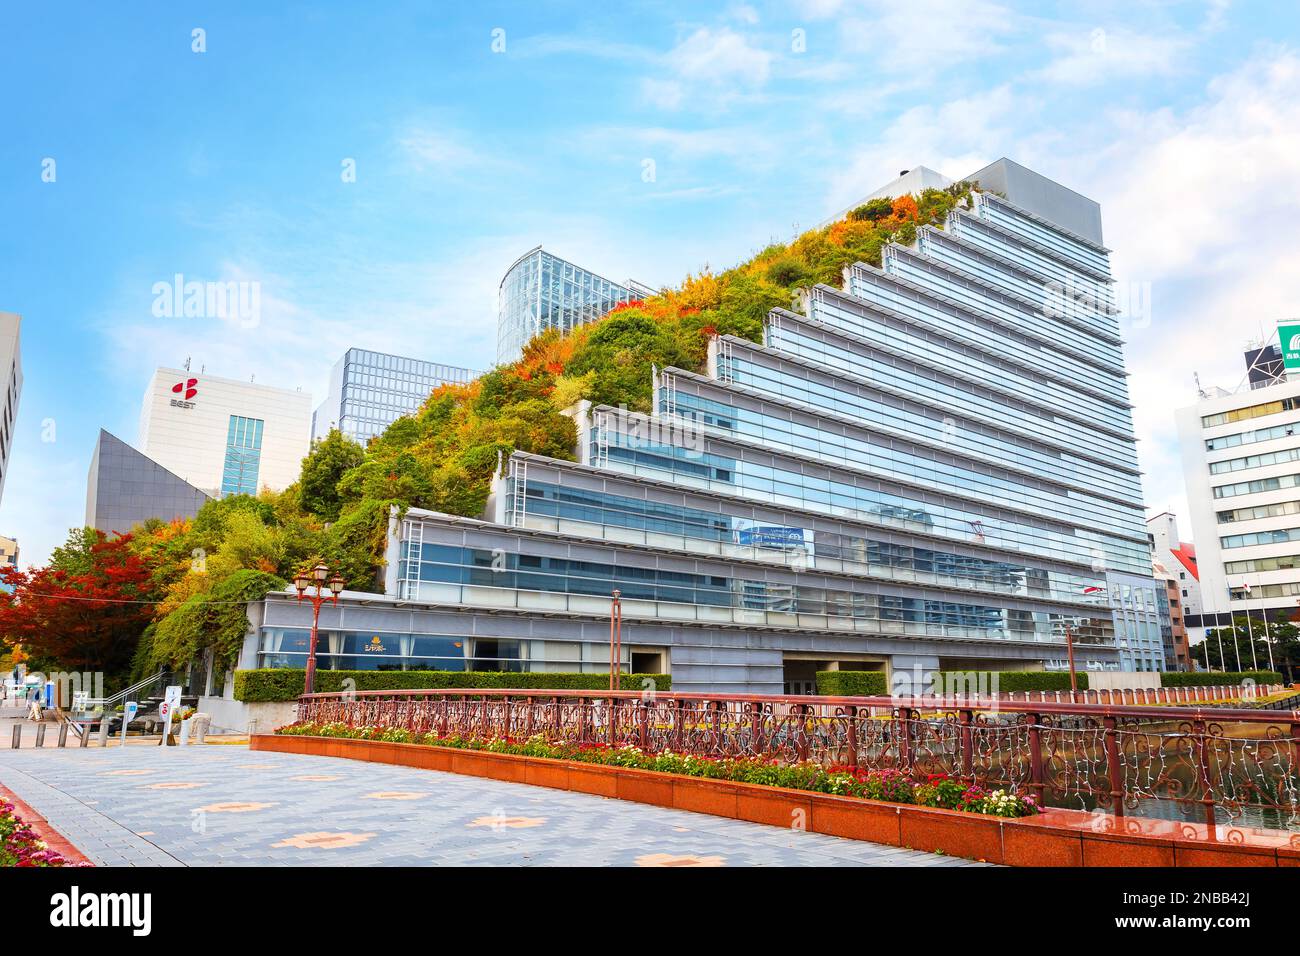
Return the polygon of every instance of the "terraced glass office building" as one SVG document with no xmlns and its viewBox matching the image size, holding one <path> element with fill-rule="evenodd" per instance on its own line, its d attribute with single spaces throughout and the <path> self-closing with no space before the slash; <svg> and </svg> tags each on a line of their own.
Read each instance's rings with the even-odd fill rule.
<svg viewBox="0 0 1300 956">
<path fill-rule="evenodd" d="M 378 626 L 397 636 L 391 667 L 462 658 L 466 667 L 600 671 L 607 665 L 611 590 L 623 595 L 625 667 L 671 673 L 676 689 L 719 692 L 810 693 L 819 669 L 887 670 L 901 689 L 933 670 L 1065 668 L 1067 628 L 1081 669 L 1162 669 L 1164 659 L 1117 320 L 1095 204 L 1026 170 L 989 168 L 970 178 L 1012 183 L 1007 198 L 979 192 L 940 229 L 923 228 L 913 247 L 889 247 L 879 268 L 860 264 L 846 270 L 844 288 L 811 288 L 801 313 L 779 309 L 768 315 L 762 345 L 726 335 L 711 341 L 706 375 L 675 368 L 655 369 L 653 415 L 580 405 L 578 463 L 516 453 L 503 462 L 484 521 L 411 510 L 391 525 L 385 598 L 338 610 L 338 666 L 359 666 L 345 636 Z M 261 665 L 293 662 L 296 610 L 277 596 L 267 601 Z M 1056 203 L 1077 228 L 1096 221 L 1096 236 L 1083 235 L 1046 218 Z M 1011 196 L 1026 181 L 1037 212 Z"/>
</svg>

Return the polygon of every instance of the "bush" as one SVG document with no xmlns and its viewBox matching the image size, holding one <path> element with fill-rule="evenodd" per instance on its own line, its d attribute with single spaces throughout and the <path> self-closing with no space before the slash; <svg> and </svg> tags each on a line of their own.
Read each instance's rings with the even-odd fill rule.
<svg viewBox="0 0 1300 956">
<path fill-rule="evenodd" d="M 816 674 L 817 694 L 828 696 L 887 696 L 889 692 L 887 676 L 883 671 L 821 671 Z"/>
<path fill-rule="evenodd" d="M 1248 680 L 1252 681 L 1257 685 L 1284 684 L 1283 675 L 1274 671 L 1259 670 L 1236 672 L 1161 672 L 1161 687 L 1213 686 L 1238 685 Z"/>
<path fill-rule="evenodd" d="M 997 678 L 996 691 L 1001 692 L 1047 691 L 1068 691 L 1072 688 L 1069 672 L 1021 671 L 939 671 L 934 673 L 934 688 L 936 693 L 968 693 L 977 689 L 984 693 L 994 692 L 993 676 Z M 1080 691 L 1089 689 L 1087 672 L 1081 671 L 1077 673 L 1077 686 Z"/>
<path fill-rule="evenodd" d="M 491 672 L 318 670 L 316 674 L 316 691 L 324 694 L 344 690 L 343 682 L 348 679 L 355 681 L 354 690 L 439 689 L 443 688 L 601 690 L 608 688 L 608 674 L 551 673 L 541 672 L 513 673 Z M 306 671 L 284 668 L 235 671 L 234 698 L 246 702 L 279 702 L 296 700 L 303 692 Z M 671 677 L 665 674 L 622 674 L 622 690 L 642 691 L 644 680 L 652 681 L 655 690 L 666 691 L 671 688 Z"/>
<path fill-rule="evenodd" d="M 648 753 L 632 745 L 581 744 L 571 741 L 549 741 L 541 733 L 528 738 L 447 736 L 415 732 L 399 727 L 329 723 L 298 722 L 275 729 L 277 735 L 394 742 L 588 763 L 758 785 L 925 806 L 944 806 L 961 811 L 1005 817 L 1024 817 L 1041 812 L 1034 797 L 1001 790 L 989 792 L 982 787 L 936 774 L 920 785 L 895 768 L 872 769 L 838 764 L 827 767 L 813 762 L 784 763 L 765 757 L 712 757 L 668 752 Z"/>
</svg>

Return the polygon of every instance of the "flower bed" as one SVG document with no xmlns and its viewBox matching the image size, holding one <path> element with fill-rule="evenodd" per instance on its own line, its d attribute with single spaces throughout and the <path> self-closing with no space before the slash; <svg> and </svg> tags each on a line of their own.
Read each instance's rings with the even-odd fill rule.
<svg viewBox="0 0 1300 956">
<path fill-rule="evenodd" d="M 59 853 L 48 848 L 38 835 L 16 812 L 13 804 L 0 800 L 0 867 L 60 867 L 89 865 L 70 861 Z"/>
<path fill-rule="evenodd" d="M 869 770 L 841 765 L 824 766 L 808 762 L 792 764 L 754 758 L 710 758 L 670 753 L 648 754 L 633 746 L 616 747 L 594 744 L 550 743 L 539 735 L 525 740 L 506 738 L 479 739 L 456 736 L 441 738 L 431 734 L 416 734 L 401 728 L 353 727 L 346 724 L 301 722 L 278 728 L 276 734 L 407 743 L 587 763 L 837 795 L 1010 818 L 1030 816 L 1040 811 L 1033 797 L 1002 790 L 992 791 L 942 775 L 931 775 L 917 781 L 894 769 Z"/>
</svg>

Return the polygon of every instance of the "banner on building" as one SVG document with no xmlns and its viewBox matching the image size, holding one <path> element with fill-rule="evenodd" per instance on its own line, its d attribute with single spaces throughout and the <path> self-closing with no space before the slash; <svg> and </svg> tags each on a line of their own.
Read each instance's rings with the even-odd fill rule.
<svg viewBox="0 0 1300 956">
<path fill-rule="evenodd" d="M 1284 366 L 1287 370 L 1300 369 L 1300 318 L 1278 322 L 1279 345 L 1283 360 Z"/>
</svg>

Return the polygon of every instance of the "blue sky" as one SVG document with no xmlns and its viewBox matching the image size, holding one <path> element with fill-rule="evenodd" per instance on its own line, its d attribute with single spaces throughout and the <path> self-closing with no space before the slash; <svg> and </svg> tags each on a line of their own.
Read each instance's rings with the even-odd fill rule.
<svg viewBox="0 0 1300 956">
<path fill-rule="evenodd" d="M 539 243 L 612 278 L 667 285 L 704 266 L 724 267 L 837 211 L 907 168 L 923 164 L 957 177 L 1005 154 L 1100 201 L 1121 288 L 1150 291 L 1151 310 L 1126 328 L 1149 506 L 1184 510 L 1171 410 L 1192 400 L 1192 373 L 1229 387 L 1242 378 L 1238 351 L 1282 315 L 1300 315 L 1300 36 L 1295 5 L 1221 2 L 1026 3 L 844 0 L 729 4 L 133 3 L 5 3 L 0 18 L 0 310 L 22 313 L 25 381 L 0 529 L 21 539 L 24 563 L 41 561 L 84 516 L 86 467 L 100 426 L 134 442 L 143 392 L 153 367 L 178 364 L 323 394 L 329 365 L 353 344 L 479 368 L 493 360 L 496 283 L 513 258 Z M 187 280 L 257 282 L 262 296 L 257 322 L 155 317 L 153 285 L 182 273 Z"/>
</svg>

